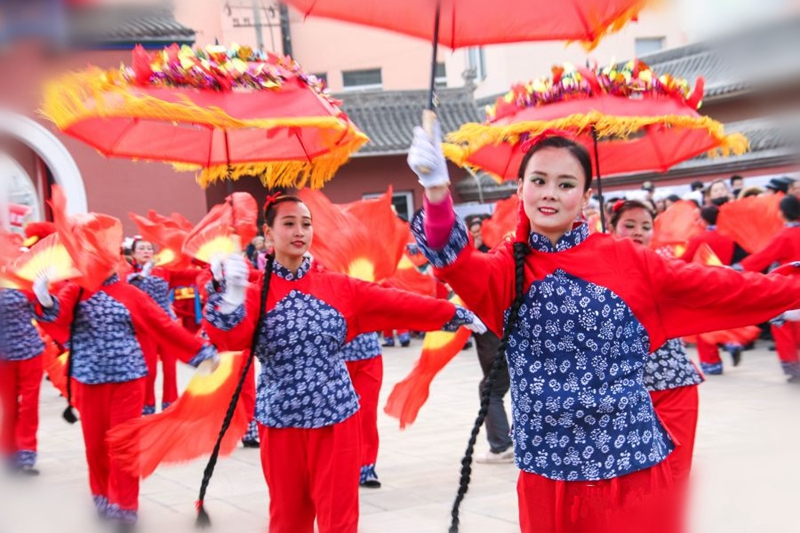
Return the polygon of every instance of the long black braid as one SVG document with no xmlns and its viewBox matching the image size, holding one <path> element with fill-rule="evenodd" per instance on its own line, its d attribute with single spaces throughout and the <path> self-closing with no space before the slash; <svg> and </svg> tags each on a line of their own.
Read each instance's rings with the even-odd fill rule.
<svg viewBox="0 0 800 533">
<path fill-rule="evenodd" d="M 72 404 L 72 388 L 73 366 L 75 342 L 74 341 L 75 326 L 78 310 L 83 294 L 83 288 L 79 288 L 76 300 L 72 309 L 72 319 L 69 330 L 70 348 L 67 363 L 67 381 L 66 385 L 67 393 L 67 407 L 62 414 L 62 418 L 70 424 L 75 424 L 78 420 Z"/>
<path fill-rule="evenodd" d="M 448 533 L 458 533 L 460 520 L 459 515 L 459 509 L 466 493 L 471 479 L 472 468 L 471 468 L 474 449 L 480 429 L 484 422 L 489 408 L 491 388 L 503 364 L 510 335 L 517 323 L 519 311 L 524 299 L 524 274 L 525 258 L 531 249 L 526 243 L 515 242 L 513 246 L 515 269 L 515 297 L 510 310 L 498 351 L 481 392 L 481 399 L 479 412 L 472 429 L 465 454 L 461 462 L 462 467 L 458 491 L 451 512 L 451 524 Z"/>
<path fill-rule="evenodd" d="M 256 349 L 260 340 L 261 328 L 273 268 L 274 255 L 269 254 L 267 258 L 261 292 L 259 309 L 250 347 L 250 352 L 229 405 L 214 448 L 205 469 L 196 506 L 198 514 L 195 525 L 199 528 L 205 528 L 211 525 L 210 518 L 204 507 L 204 499 L 217 462 L 222 441 L 232 421 L 244 384 L 248 378 L 248 374 L 254 360 Z"/>
</svg>

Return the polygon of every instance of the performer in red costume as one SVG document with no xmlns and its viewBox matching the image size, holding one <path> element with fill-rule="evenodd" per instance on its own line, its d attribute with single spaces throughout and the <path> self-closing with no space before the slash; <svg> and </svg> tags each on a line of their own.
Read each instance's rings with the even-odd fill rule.
<svg viewBox="0 0 800 533">
<path fill-rule="evenodd" d="M 786 224 L 785 228 L 778 233 L 768 245 L 758 252 L 746 258 L 739 263 L 742 269 L 752 271 L 763 271 L 770 267 L 783 265 L 800 260 L 800 201 L 794 196 L 787 196 L 780 201 L 779 207 Z M 800 344 L 800 327 L 796 321 L 784 320 L 780 317 L 777 321 L 773 321 L 771 328 L 778 356 L 784 373 L 787 377 L 789 383 L 800 384 L 800 360 L 798 356 L 798 344 Z"/>
<path fill-rule="evenodd" d="M 758 323 L 800 303 L 800 281 L 784 276 L 769 277 L 670 261 L 631 241 L 589 231 L 579 217 L 591 194 L 592 164 L 586 148 L 566 138 L 554 136 L 529 141 L 519 172 L 518 192 L 522 209 L 515 239 L 484 255 L 471 246 L 468 231 L 453 210 L 446 163 L 441 151 L 438 123 L 433 139 L 420 128 L 416 128 L 408 160 L 426 190 L 424 208 L 411 224 L 419 245 L 443 280 L 498 334 L 504 332 L 500 353 L 507 358 L 510 373 L 516 464 L 521 470 L 517 487 L 522 532 L 650 532 L 673 533 L 681 529 L 674 511 L 673 475 L 667 458 L 677 446 L 655 413 L 642 374 L 651 352 L 673 337 Z M 467 491 L 474 436 L 464 462 L 453 522 L 458 525 L 458 505 Z"/>
<path fill-rule="evenodd" d="M 170 292 L 176 288 L 194 284 L 200 273 L 199 269 L 170 270 L 154 266 L 154 248 L 151 242 L 139 239 L 134 239 L 131 246 L 131 264 L 133 271 L 127 278 L 129 283 L 143 291 L 176 322 L 177 318 L 170 300 Z M 162 410 L 166 408 L 178 398 L 177 374 L 177 361 L 173 354 L 159 346 L 153 337 L 142 339 L 145 356 L 148 366 L 145 403 L 143 410 L 144 415 L 154 414 L 156 410 L 155 383 L 157 375 L 157 361 L 161 361 L 163 374 L 162 379 Z"/>
<path fill-rule="evenodd" d="M 729 237 L 722 235 L 716 230 L 719 208 L 715 205 L 704 206 L 700 211 L 701 217 L 706 227 L 706 231 L 690 239 L 685 252 L 680 258 L 687 262 L 692 262 L 700 244 L 707 244 L 724 265 L 729 266 L 740 261 L 746 257 L 747 253 Z M 697 350 L 703 372 L 707 374 L 716 375 L 723 374 L 723 364 L 719 354 L 719 349 L 718 345 L 710 343 L 698 336 L 697 341 Z M 723 346 L 730 352 L 734 368 L 741 363 L 742 347 L 739 343 L 729 343 Z"/>
<path fill-rule="evenodd" d="M 39 396 L 43 373 L 42 355 L 45 345 L 33 323 L 34 318 L 32 302 L 35 298 L 30 292 L 0 287 L 0 402 L 2 406 L 2 426 L 0 430 L 0 452 L 12 472 L 35 476 L 40 472 L 34 467 L 38 456 L 37 435 L 39 423 Z M 24 245 L 29 248 L 56 230 L 52 223 L 38 222 L 29 224 L 25 229 L 26 238 Z"/>
<path fill-rule="evenodd" d="M 76 404 L 80 413 L 92 494 L 99 517 L 117 522 L 121 531 L 131 530 L 137 519 L 139 480 L 110 460 L 105 438 L 111 428 L 141 415 L 145 400 L 145 382 L 148 370 L 143 347 L 146 339 L 152 339 L 183 361 L 195 366 L 208 359 L 216 360 L 216 348 L 204 344 L 175 323 L 172 318 L 149 298 L 143 298 L 140 290 L 119 279 L 116 271 L 121 240 L 121 224 L 111 217 L 90 214 L 71 221 L 70 230 L 76 233 L 70 237 L 93 262 L 91 267 L 94 273 L 106 273 L 106 279 L 97 290 L 85 289 L 75 283 L 66 284 L 56 295 L 50 295 L 47 278 L 38 278 L 33 287 L 38 303 L 37 318 L 55 339 L 68 345 L 71 350 L 68 375 L 74 380 Z M 102 229 L 119 225 L 119 231 L 108 231 L 100 237 L 93 226 L 100 219 Z M 78 260 L 73 257 L 77 265 L 88 265 L 85 257 Z"/>
<path fill-rule="evenodd" d="M 698 385 L 703 382 L 703 377 L 689 358 L 681 339 L 669 339 L 651 355 L 644 368 L 644 384 L 650 394 L 656 413 L 670 434 L 678 443 L 675 450 L 667 457 L 675 481 L 679 484 L 681 509 L 680 516 L 685 516 L 682 510 L 685 499 L 684 491 L 686 487 L 691 469 L 698 416 Z M 621 201 L 614 206 L 610 224 L 611 232 L 621 238 L 626 238 L 649 248 L 653 235 L 654 213 L 640 201 Z"/>
<path fill-rule="evenodd" d="M 225 349 L 248 350 L 256 328 L 260 328 L 254 353 L 263 364 L 257 394 L 257 418 L 260 425 L 262 463 L 270 494 L 270 533 L 312 533 L 315 519 L 320 533 L 356 533 L 358 525 L 358 486 L 360 465 L 359 402 L 340 352 L 345 343 L 362 333 L 378 331 L 402 325 L 421 330 L 466 326 L 481 331 L 484 327 L 471 313 L 450 303 L 385 288 L 318 268 L 306 255 L 313 235 L 311 212 L 297 197 L 268 198 L 264 213 L 266 237 L 274 244 L 274 256 L 269 258 L 264 275 L 255 283 L 248 283 L 249 268 L 240 256 L 231 256 L 224 264 L 224 290 L 209 295 L 205 326 L 211 339 Z M 258 309 L 262 291 L 266 292 L 264 309 Z"/>
</svg>

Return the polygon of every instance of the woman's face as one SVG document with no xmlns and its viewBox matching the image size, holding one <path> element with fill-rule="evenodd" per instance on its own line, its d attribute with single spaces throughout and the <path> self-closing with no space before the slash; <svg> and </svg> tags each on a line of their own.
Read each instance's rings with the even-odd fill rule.
<svg viewBox="0 0 800 533">
<path fill-rule="evenodd" d="M 730 193 L 725 183 L 721 182 L 717 182 L 712 184 L 709 191 L 709 199 L 714 200 L 720 198 L 730 198 Z"/>
<path fill-rule="evenodd" d="M 276 208 L 277 213 L 272 227 L 267 227 L 267 239 L 272 243 L 277 260 L 295 260 L 301 258 L 308 250 L 312 241 L 313 231 L 310 211 L 303 203 L 291 202 L 280 203 Z"/>
<path fill-rule="evenodd" d="M 263 251 L 265 248 L 265 241 L 264 237 L 258 236 L 254 238 L 253 242 L 254 248 L 258 251 Z"/>
<path fill-rule="evenodd" d="M 531 230 L 547 237 L 554 243 L 565 233 L 571 229 L 573 224 L 590 198 L 591 190 L 584 191 L 587 178 L 580 163 L 568 150 L 560 148 L 544 148 L 533 155 L 528 162 L 524 176 L 518 187 L 518 194 L 523 204 L 525 213 L 530 222 Z"/>
<path fill-rule="evenodd" d="M 641 208 L 627 209 L 621 216 L 617 224 L 613 229 L 615 234 L 621 238 L 628 238 L 639 244 L 646 246 L 650 245 L 653 235 L 653 218 L 649 211 Z"/>
<path fill-rule="evenodd" d="M 132 252 L 132 258 L 139 264 L 143 265 L 153 260 L 154 254 L 154 247 L 149 241 L 137 241 Z"/>
</svg>

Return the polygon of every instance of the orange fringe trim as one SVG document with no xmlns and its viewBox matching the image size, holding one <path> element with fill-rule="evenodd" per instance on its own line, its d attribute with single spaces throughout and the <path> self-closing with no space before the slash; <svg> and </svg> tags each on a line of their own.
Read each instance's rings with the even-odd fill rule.
<svg viewBox="0 0 800 533">
<path fill-rule="evenodd" d="M 528 121 L 511 124 L 507 126 L 497 126 L 475 123 L 465 124 L 458 130 L 447 135 L 447 141 L 444 145 L 445 156 L 461 167 L 468 163 L 468 158 L 485 146 L 494 145 L 505 142 L 516 144 L 524 133 L 534 137 L 548 130 L 560 130 L 581 134 L 595 128 L 599 137 L 628 137 L 645 127 L 655 125 L 664 125 L 678 128 L 703 129 L 718 142 L 718 146 L 708 152 L 710 157 L 736 155 L 741 155 L 749 150 L 749 142 L 743 134 L 726 134 L 722 124 L 708 117 L 692 117 L 675 115 L 651 117 L 622 117 L 610 116 L 595 112 L 585 114 L 577 114 L 549 121 Z"/>
<path fill-rule="evenodd" d="M 130 118 L 199 124 L 222 129 L 235 128 L 250 128 L 267 129 L 296 127 L 328 130 L 332 139 L 342 139 L 326 153 L 312 159 L 256 162 L 243 164 L 221 165 L 203 169 L 196 179 L 201 186 L 228 179 L 237 180 L 244 176 L 257 176 L 266 187 L 321 187 L 334 176 L 339 167 L 369 139 L 346 119 L 334 116 L 238 119 L 231 116 L 220 108 L 199 106 L 186 97 L 179 102 L 168 102 L 140 92 L 123 78 L 118 71 L 92 68 L 87 71 L 68 74 L 57 80 L 47 83 L 44 89 L 44 99 L 40 113 L 62 130 L 67 130 L 75 123 L 91 118 Z M 178 170 L 201 170 L 199 166 L 160 159 L 155 156 L 149 160 L 170 163 Z"/>
</svg>

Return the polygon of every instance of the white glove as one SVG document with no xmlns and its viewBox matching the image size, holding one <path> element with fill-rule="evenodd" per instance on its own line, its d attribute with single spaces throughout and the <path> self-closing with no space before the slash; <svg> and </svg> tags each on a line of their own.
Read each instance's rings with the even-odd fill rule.
<svg viewBox="0 0 800 533">
<path fill-rule="evenodd" d="M 222 298 L 222 304 L 219 308 L 220 312 L 225 313 L 229 313 L 233 311 L 244 303 L 248 285 L 249 269 L 242 256 L 238 254 L 232 254 L 224 261 L 224 268 L 225 292 Z"/>
<path fill-rule="evenodd" d="M 427 189 L 432 187 L 446 185 L 450 183 L 446 162 L 441 147 L 442 138 L 440 124 L 438 120 L 434 124 L 434 132 L 433 139 L 420 127 L 415 127 L 412 143 L 410 147 L 407 162 L 410 168 L 417 174 L 420 184 Z"/>
<path fill-rule="evenodd" d="M 34 280 L 32 289 L 37 299 L 42 306 L 46 308 L 52 308 L 54 305 L 54 301 L 49 291 L 49 281 L 46 275 L 40 275 Z"/>
<path fill-rule="evenodd" d="M 465 327 L 471 331 L 478 334 L 482 334 L 486 332 L 487 328 L 483 322 L 476 316 L 475 316 L 470 324 L 466 324 Z"/>
<path fill-rule="evenodd" d="M 154 262 L 152 261 L 148 261 L 143 267 L 140 273 L 142 277 L 148 277 L 154 267 Z"/>
<path fill-rule="evenodd" d="M 795 309 L 793 310 L 789 310 L 784 312 L 782 316 L 784 320 L 789 321 L 796 322 L 800 321 L 800 309 Z"/>
<path fill-rule="evenodd" d="M 214 280 L 220 283 L 223 279 L 223 265 L 222 258 L 216 254 L 215 256 L 211 258 L 210 269 Z"/>
</svg>

